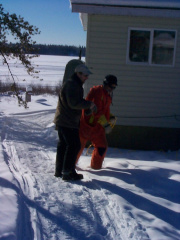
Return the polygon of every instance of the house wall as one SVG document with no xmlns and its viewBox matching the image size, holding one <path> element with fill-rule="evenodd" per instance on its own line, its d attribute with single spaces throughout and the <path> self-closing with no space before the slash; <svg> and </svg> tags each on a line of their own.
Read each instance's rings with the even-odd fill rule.
<svg viewBox="0 0 180 240">
<path fill-rule="evenodd" d="M 85 93 L 87 93 L 91 86 L 101 84 L 105 75 L 110 74 L 116 75 L 118 79 L 118 87 L 114 92 L 113 101 L 113 105 L 111 108 L 111 112 L 118 117 L 117 125 L 122 126 L 166 128 L 180 129 L 180 40 L 180 20 L 171 18 L 170 19 L 164 18 L 141 17 L 125 16 L 97 15 L 89 15 L 88 18 L 87 43 L 86 56 L 86 63 L 93 73 L 90 77 L 85 86 Z M 128 27 L 145 28 L 155 28 L 177 30 L 176 56 L 175 61 L 175 66 L 171 67 L 153 66 L 131 65 L 127 64 L 126 60 L 128 37 Z"/>
</svg>

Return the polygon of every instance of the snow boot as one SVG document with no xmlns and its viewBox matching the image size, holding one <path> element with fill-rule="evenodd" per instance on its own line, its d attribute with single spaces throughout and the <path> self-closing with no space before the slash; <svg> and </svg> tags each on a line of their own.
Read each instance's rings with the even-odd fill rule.
<svg viewBox="0 0 180 240">
<path fill-rule="evenodd" d="M 62 178 L 62 180 L 67 181 L 74 181 L 83 179 L 83 175 L 81 174 L 79 174 L 74 171 L 75 172 L 63 173 Z"/>
<path fill-rule="evenodd" d="M 62 174 L 60 173 L 55 173 L 54 176 L 58 178 L 58 177 L 62 178 Z"/>
</svg>

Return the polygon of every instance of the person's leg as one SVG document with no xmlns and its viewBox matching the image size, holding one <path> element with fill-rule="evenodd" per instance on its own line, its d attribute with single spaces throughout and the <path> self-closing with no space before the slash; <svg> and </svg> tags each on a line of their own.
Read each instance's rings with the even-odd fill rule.
<svg viewBox="0 0 180 240">
<path fill-rule="evenodd" d="M 96 136 L 94 133 L 94 138 L 93 136 L 92 141 L 94 148 L 91 160 L 91 168 L 96 169 L 100 169 L 102 168 L 102 164 L 107 151 L 108 144 L 107 143 L 105 132 L 103 128 L 99 128 L 99 131 Z"/>
<path fill-rule="evenodd" d="M 66 148 L 64 156 L 63 169 L 62 174 L 63 172 L 63 180 L 76 180 L 81 179 L 84 177 L 81 175 L 76 173 L 75 170 L 75 164 L 77 157 L 78 153 L 80 150 L 81 146 L 80 142 L 79 133 L 78 129 L 66 128 L 62 128 L 62 131 L 65 143 L 66 143 Z"/>
<path fill-rule="evenodd" d="M 81 147 L 80 151 L 79 151 L 77 156 L 76 163 L 77 164 L 80 157 L 86 145 L 87 141 L 87 140 L 81 137 L 80 136 Z"/>
<path fill-rule="evenodd" d="M 58 131 L 59 140 L 57 146 L 56 160 L 55 167 L 55 176 L 58 177 L 62 177 L 62 173 L 64 158 L 64 156 L 66 148 L 66 144 L 64 140 L 63 134 L 61 132 L 61 128 L 59 128 Z"/>
<path fill-rule="evenodd" d="M 107 148 L 103 147 L 95 147 L 95 148 L 92 155 L 91 162 L 91 168 L 95 169 L 97 170 L 102 168 L 103 161 L 107 151 Z"/>
</svg>

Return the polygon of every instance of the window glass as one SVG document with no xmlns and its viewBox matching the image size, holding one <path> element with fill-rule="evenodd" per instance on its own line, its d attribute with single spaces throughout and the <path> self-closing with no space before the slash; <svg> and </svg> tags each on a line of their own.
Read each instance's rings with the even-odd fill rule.
<svg viewBox="0 0 180 240">
<path fill-rule="evenodd" d="M 138 30 L 131 30 L 130 35 L 130 42 L 129 57 L 130 61 L 135 62 L 148 62 L 149 57 L 149 53 L 150 37 L 150 31 Z"/>
<path fill-rule="evenodd" d="M 141 63 L 156 65 L 167 65 L 172 66 L 174 63 L 176 34 L 176 31 L 172 30 L 167 30 L 147 29 L 130 29 L 129 36 L 129 38 L 128 61 L 132 63 Z"/>
<path fill-rule="evenodd" d="M 172 65 L 173 63 L 174 50 L 175 42 L 175 32 L 173 31 L 167 31 L 155 30 L 154 33 L 153 42 L 152 61 L 153 64 L 159 64 Z"/>
</svg>

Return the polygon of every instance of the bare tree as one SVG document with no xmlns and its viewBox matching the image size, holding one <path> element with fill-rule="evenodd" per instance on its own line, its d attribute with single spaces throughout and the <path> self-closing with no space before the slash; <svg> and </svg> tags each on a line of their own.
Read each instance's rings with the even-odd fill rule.
<svg viewBox="0 0 180 240">
<path fill-rule="evenodd" d="M 12 73 L 8 64 L 8 59 L 10 58 L 14 58 L 18 59 L 22 63 L 26 70 L 28 74 L 34 76 L 35 73 L 38 73 L 32 65 L 31 62 L 31 58 L 39 56 L 37 55 L 30 55 L 26 53 L 30 53 L 33 49 L 33 46 L 36 42 L 32 40 L 32 36 L 37 34 L 41 34 L 38 28 L 34 26 L 29 24 L 29 22 L 25 21 L 24 18 L 15 14 L 9 14 L 9 12 L 5 12 L 4 8 L 3 7 L 1 3 L 0 5 L 0 55 L 2 55 L 4 63 L 8 65 L 9 70 L 13 80 L 13 85 L 16 92 L 16 88 L 16 83 Z M 10 34 L 14 39 L 16 43 L 13 43 L 9 42 L 8 37 Z M 20 96 L 16 93 L 17 97 Z"/>
</svg>

